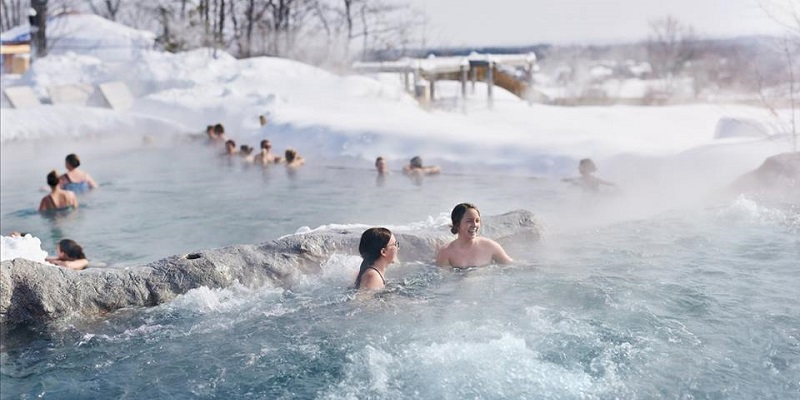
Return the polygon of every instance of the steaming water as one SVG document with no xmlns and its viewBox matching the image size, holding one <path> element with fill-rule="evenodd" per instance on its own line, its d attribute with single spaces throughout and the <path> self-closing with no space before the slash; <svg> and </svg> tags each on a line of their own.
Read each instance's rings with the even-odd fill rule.
<svg viewBox="0 0 800 400">
<path fill-rule="evenodd" d="M 311 163 L 290 179 L 282 168 L 262 170 L 219 161 L 202 145 L 180 143 L 173 146 L 118 150 L 80 149 L 87 168 L 101 183 L 101 190 L 80 198 L 87 206 L 68 219 L 52 221 L 26 211 L 38 204 L 40 173 L 31 181 L 24 165 L 9 173 L 5 147 L 3 163 L 3 228 L 62 233 L 81 239 L 91 253 L 111 264 L 134 264 L 170 254 L 233 243 L 260 242 L 308 226 L 334 223 L 409 224 L 439 213 L 464 200 L 476 201 L 486 215 L 523 207 L 542 214 L 550 232 L 544 243 L 509 245 L 517 265 L 458 272 L 443 271 L 426 264 L 396 264 L 389 269 L 390 290 L 374 299 L 358 299 L 348 289 L 359 259 L 336 254 L 323 267 L 323 272 L 291 287 L 197 289 L 157 308 L 124 310 L 92 320 L 74 318 L 43 326 L 7 329 L 0 358 L 2 398 L 562 398 L 797 398 L 800 393 L 800 285 L 800 211 L 795 204 L 777 208 L 744 198 L 609 222 L 562 227 L 557 217 L 572 214 L 575 220 L 591 219 L 606 208 L 583 199 L 573 203 L 580 194 L 557 185 L 523 176 L 447 175 L 415 185 L 397 173 L 379 187 L 372 172 L 347 161 L 327 161 L 327 168 Z M 65 152 L 20 145 L 12 157 L 51 156 L 55 167 Z"/>
</svg>

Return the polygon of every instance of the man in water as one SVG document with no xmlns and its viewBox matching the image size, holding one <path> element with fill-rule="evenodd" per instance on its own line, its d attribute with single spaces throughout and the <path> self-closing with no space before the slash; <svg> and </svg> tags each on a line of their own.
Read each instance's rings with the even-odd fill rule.
<svg viewBox="0 0 800 400">
<path fill-rule="evenodd" d="M 403 168 L 404 173 L 409 176 L 416 177 L 427 175 L 432 175 L 440 173 L 440 168 L 437 166 L 423 166 L 422 159 L 418 156 L 414 156 L 410 161 L 408 165 Z"/>
<path fill-rule="evenodd" d="M 467 203 L 461 203 L 454 208 L 451 214 L 451 233 L 457 234 L 457 238 L 437 251 L 436 264 L 442 267 L 456 267 L 461 268 L 485 266 L 493 263 L 506 264 L 513 262 L 500 244 L 488 238 L 478 236 L 481 220 L 479 211 L 474 204 Z"/>
<path fill-rule="evenodd" d="M 601 185 L 616 187 L 614 183 L 601 179 L 591 174 L 597 171 L 597 168 L 592 160 L 587 158 L 579 161 L 579 170 L 580 176 L 575 178 L 564 178 L 562 181 L 571 183 L 580 187 L 586 192 L 591 192 L 596 193 L 600 192 Z"/>
</svg>

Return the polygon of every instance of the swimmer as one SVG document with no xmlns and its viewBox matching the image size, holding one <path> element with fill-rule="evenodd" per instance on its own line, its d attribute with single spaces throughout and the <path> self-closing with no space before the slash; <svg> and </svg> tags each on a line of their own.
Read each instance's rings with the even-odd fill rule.
<svg viewBox="0 0 800 400">
<path fill-rule="evenodd" d="M 579 169 L 580 177 L 562 179 L 562 181 L 571 183 L 582 188 L 585 192 L 592 192 L 596 193 L 600 191 L 601 185 L 616 187 L 614 183 L 596 177 L 592 174 L 597 171 L 597 168 L 592 160 L 587 158 L 579 161 Z"/>
<path fill-rule="evenodd" d="M 67 172 L 60 177 L 60 185 L 62 189 L 74 192 L 75 193 L 80 193 L 97 188 L 97 184 L 88 173 L 78 168 L 81 164 L 79 157 L 75 154 L 69 154 L 65 159 L 65 164 Z"/>
<path fill-rule="evenodd" d="M 47 176 L 47 183 L 50 187 L 51 193 L 41 199 L 39 208 L 39 212 L 66 210 L 73 208 L 77 209 L 79 205 L 76 196 L 72 191 L 64 190 L 59 186 L 59 177 L 57 171 L 53 170 Z"/>
<path fill-rule="evenodd" d="M 221 123 L 217 123 L 219 124 L 214 125 L 213 130 L 217 141 L 222 142 L 226 142 L 227 140 L 224 127 Z"/>
<path fill-rule="evenodd" d="M 513 262 L 500 244 L 488 238 L 478 236 L 481 221 L 479 210 L 473 205 L 469 203 L 462 203 L 455 206 L 451 214 L 452 225 L 450 233 L 457 234 L 457 238 L 445 246 L 439 249 L 436 256 L 436 265 L 443 267 L 456 267 L 460 268 L 485 266 L 492 263 L 507 264 Z"/>
<path fill-rule="evenodd" d="M 235 141 L 231 140 L 227 140 L 225 143 L 225 151 L 222 156 L 228 155 L 226 156 L 233 156 L 237 154 L 236 149 L 236 145 Z"/>
<path fill-rule="evenodd" d="M 240 150 L 239 154 L 243 159 L 243 161 L 250 163 L 254 162 L 254 158 L 252 155 L 253 149 L 254 148 L 244 144 L 240 146 Z"/>
<path fill-rule="evenodd" d="M 82 270 L 86 268 L 88 264 L 88 261 L 81 246 L 74 241 L 69 239 L 62 239 L 57 245 L 57 257 L 47 257 L 45 260 L 50 263 L 60 266 L 75 270 Z"/>
<path fill-rule="evenodd" d="M 261 152 L 255 156 L 255 161 L 262 164 L 266 165 L 272 163 L 278 163 L 281 161 L 281 157 L 271 153 L 272 146 L 269 140 L 264 139 L 260 142 Z"/>
<path fill-rule="evenodd" d="M 304 164 L 305 161 L 303 157 L 298 154 L 296 150 L 290 148 L 285 151 L 285 157 L 286 167 L 294 169 Z"/>
<path fill-rule="evenodd" d="M 389 173 L 385 159 L 383 157 L 379 156 L 378 158 L 377 156 L 375 163 L 375 167 L 377 171 L 379 176 L 384 176 L 388 174 Z"/>
<path fill-rule="evenodd" d="M 359 247 L 359 252 L 363 258 L 358 275 L 355 281 L 355 289 L 362 289 L 376 290 L 385 288 L 386 283 L 384 276 L 385 272 L 389 264 L 395 262 L 399 248 L 399 244 L 397 240 L 390 230 L 380 227 L 367 229 L 361 236 Z"/>
<path fill-rule="evenodd" d="M 423 166 L 422 159 L 418 156 L 414 156 L 410 161 L 408 165 L 403 168 L 403 172 L 407 175 L 420 177 L 419 176 L 439 174 L 441 169 L 437 166 Z"/>
</svg>

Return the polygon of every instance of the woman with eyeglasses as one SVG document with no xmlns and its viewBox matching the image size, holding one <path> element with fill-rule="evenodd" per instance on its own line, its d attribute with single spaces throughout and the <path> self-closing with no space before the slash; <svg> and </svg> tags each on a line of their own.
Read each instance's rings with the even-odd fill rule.
<svg viewBox="0 0 800 400">
<path fill-rule="evenodd" d="M 389 264 L 395 262 L 399 248 L 399 244 L 397 240 L 390 230 L 380 227 L 368 229 L 362 234 L 359 246 L 359 252 L 363 258 L 358 275 L 355 281 L 355 289 L 364 289 L 375 290 L 384 288 L 386 284 L 384 277 L 385 272 Z"/>
<path fill-rule="evenodd" d="M 450 233 L 457 234 L 457 238 L 437 251 L 436 264 L 443 267 L 453 267 L 462 268 L 486 266 L 493 263 L 506 264 L 513 262 L 501 245 L 491 239 L 478 236 L 481 220 L 479 211 L 475 205 L 468 203 L 462 203 L 455 206 L 451 214 L 452 225 Z"/>
</svg>

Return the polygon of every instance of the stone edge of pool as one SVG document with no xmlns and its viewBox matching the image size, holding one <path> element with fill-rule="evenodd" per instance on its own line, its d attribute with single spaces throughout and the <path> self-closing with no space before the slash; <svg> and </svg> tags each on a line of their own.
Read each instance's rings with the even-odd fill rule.
<svg viewBox="0 0 800 400">
<path fill-rule="evenodd" d="M 323 262 L 335 253 L 356 254 L 362 230 L 344 229 L 319 231 L 287 236 L 264 244 L 236 245 L 172 256 L 143 265 L 124 268 L 92 268 L 82 271 L 75 271 L 23 259 L 8 260 L 0 263 L 0 324 L 24 324 L 49 321 L 73 314 L 99 315 L 128 307 L 149 307 L 167 302 L 178 296 L 198 287 L 225 288 L 236 282 L 254 288 L 268 285 L 289 287 L 299 275 L 319 273 Z M 500 215 L 483 217 L 482 234 L 503 243 L 536 242 L 541 238 L 542 224 L 528 210 L 517 210 Z M 399 255 L 403 262 L 433 262 L 436 245 L 454 237 L 446 228 L 394 232 L 403 245 Z"/>
</svg>

